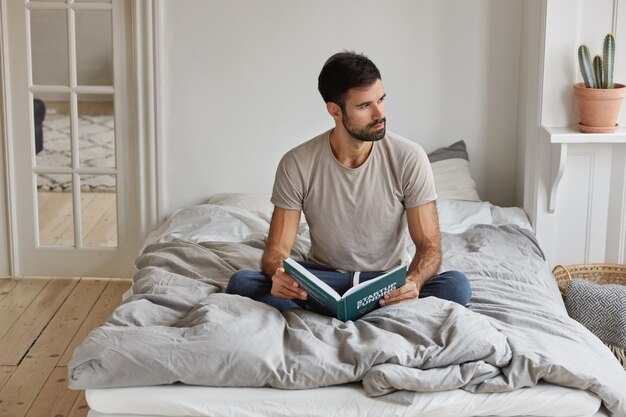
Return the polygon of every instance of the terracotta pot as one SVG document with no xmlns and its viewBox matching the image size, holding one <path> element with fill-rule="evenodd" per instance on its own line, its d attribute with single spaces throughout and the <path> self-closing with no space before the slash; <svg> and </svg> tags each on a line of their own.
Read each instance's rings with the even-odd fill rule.
<svg viewBox="0 0 626 417">
<path fill-rule="evenodd" d="M 585 133 L 612 133 L 618 128 L 617 121 L 623 99 L 626 94 L 626 89 L 624 84 L 615 83 L 613 89 L 596 89 L 586 88 L 583 83 L 578 83 L 574 85 L 574 95 L 578 104 L 580 121 L 579 126 L 580 130 Z"/>
</svg>

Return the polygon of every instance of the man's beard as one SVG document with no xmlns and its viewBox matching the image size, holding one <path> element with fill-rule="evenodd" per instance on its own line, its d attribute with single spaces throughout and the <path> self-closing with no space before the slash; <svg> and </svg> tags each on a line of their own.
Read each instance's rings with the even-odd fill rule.
<svg viewBox="0 0 626 417">
<path fill-rule="evenodd" d="M 380 140 L 385 136 L 386 132 L 386 118 L 379 119 L 372 122 L 368 124 L 365 128 L 361 129 L 355 129 L 351 127 L 351 123 L 349 117 L 344 113 L 342 117 L 342 122 L 347 132 L 354 138 L 358 140 L 364 141 L 368 141 L 372 142 Z M 384 122 L 384 127 L 380 130 L 374 132 L 369 130 L 374 126 L 379 124 Z"/>
</svg>

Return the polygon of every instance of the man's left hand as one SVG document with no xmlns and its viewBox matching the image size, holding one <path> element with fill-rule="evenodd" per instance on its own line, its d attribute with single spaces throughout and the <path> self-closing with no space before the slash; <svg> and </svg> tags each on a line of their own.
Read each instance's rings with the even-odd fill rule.
<svg viewBox="0 0 626 417">
<path fill-rule="evenodd" d="M 417 299 L 419 295 L 419 290 L 415 281 L 410 279 L 407 279 L 405 284 L 401 287 L 386 294 L 380 301 L 380 305 L 383 306 L 395 304 L 405 301 Z"/>
</svg>

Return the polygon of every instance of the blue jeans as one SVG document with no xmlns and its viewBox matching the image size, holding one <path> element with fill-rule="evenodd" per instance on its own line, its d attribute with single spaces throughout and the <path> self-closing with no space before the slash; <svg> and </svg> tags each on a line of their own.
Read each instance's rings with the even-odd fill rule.
<svg viewBox="0 0 626 417">
<path fill-rule="evenodd" d="M 226 288 L 227 293 L 245 296 L 272 306 L 281 311 L 299 307 L 307 308 L 306 301 L 282 299 L 271 295 L 272 280 L 257 270 L 242 269 L 233 274 Z M 446 271 L 433 277 L 423 285 L 419 294 L 419 299 L 431 296 L 455 302 L 464 306 L 468 303 L 472 293 L 469 281 L 463 273 L 456 271 Z M 305 262 L 299 262 L 309 271 L 325 282 L 341 295 L 352 286 L 354 274 L 353 272 L 341 272 L 327 269 L 317 265 Z M 364 282 L 382 274 L 384 272 L 361 272 L 359 281 Z"/>
</svg>

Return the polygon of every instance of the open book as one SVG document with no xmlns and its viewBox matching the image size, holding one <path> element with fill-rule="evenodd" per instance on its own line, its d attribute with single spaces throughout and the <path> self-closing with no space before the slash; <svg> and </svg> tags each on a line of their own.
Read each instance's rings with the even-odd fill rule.
<svg viewBox="0 0 626 417">
<path fill-rule="evenodd" d="M 332 288 L 291 258 L 287 258 L 283 262 L 285 272 L 291 276 L 308 293 L 309 301 L 314 301 L 315 307 L 319 306 L 324 314 L 335 317 L 343 321 L 356 319 L 380 306 L 379 301 L 384 295 L 404 285 L 406 280 L 407 270 L 406 266 L 400 266 L 389 271 L 380 276 L 353 286 L 341 296 Z"/>
</svg>

